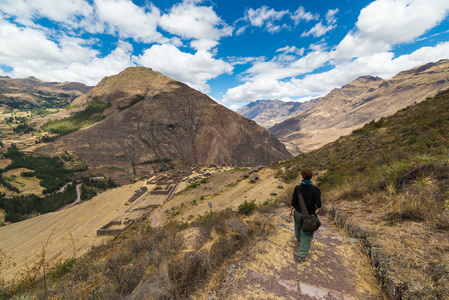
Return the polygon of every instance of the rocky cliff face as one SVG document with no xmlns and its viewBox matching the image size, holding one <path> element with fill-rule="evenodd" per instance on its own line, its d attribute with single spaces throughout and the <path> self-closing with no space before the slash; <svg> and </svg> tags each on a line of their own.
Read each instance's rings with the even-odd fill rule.
<svg viewBox="0 0 449 300">
<path fill-rule="evenodd" d="M 237 114 L 238 113 L 247 118 L 254 120 L 258 124 L 262 126 L 267 129 L 287 119 L 296 115 L 300 112 L 306 110 L 311 107 L 316 100 L 309 101 L 303 102 L 295 102 L 293 101 L 287 102 L 279 100 L 257 100 L 259 101 L 252 102 L 244 106 L 237 110 Z"/>
<path fill-rule="evenodd" d="M 443 60 L 435 63 L 431 63 L 405 71 L 399 73 L 389 80 L 384 80 L 378 77 L 367 76 L 361 77 L 339 89 L 335 89 L 325 96 L 317 99 L 316 103 L 307 110 L 272 127 L 270 131 L 284 142 L 300 145 L 306 151 L 315 149 L 335 140 L 340 136 L 349 134 L 355 129 L 362 127 L 366 122 L 390 115 L 405 107 L 422 101 L 449 87 L 449 60 Z"/>
<path fill-rule="evenodd" d="M 175 161 L 181 164 L 226 164 L 249 165 L 264 164 L 286 159 L 291 156 L 282 144 L 269 132 L 252 121 L 247 119 L 215 102 L 207 96 L 159 73 L 143 67 L 127 68 L 118 75 L 104 78 L 93 90 L 73 101 L 73 112 L 82 110 L 90 100 L 96 98 L 103 102 L 109 102 L 110 106 L 102 113 L 104 120 L 59 139 L 51 145 L 46 145 L 37 150 L 43 153 L 58 153 L 64 151 L 71 152 L 93 167 L 122 166 L 137 165 L 153 161 Z"/>
</svg>

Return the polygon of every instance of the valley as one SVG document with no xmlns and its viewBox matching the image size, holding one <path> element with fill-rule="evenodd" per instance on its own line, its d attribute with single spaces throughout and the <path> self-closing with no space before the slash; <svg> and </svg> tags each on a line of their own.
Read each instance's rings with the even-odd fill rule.
<svg viewBox="0 0 449 300">
<path fill-rule="evenodd" d="M 4 109 L 0 116 L 2 193 L 0 216 L 0 290 L 6 297 L 21 296 L 33 298 L 79 299 L 89 295 L 93 297 L 194 299 L 296 298 L 327 299 L 444 299 L 448 292 L 449 211 L 448 206 L 449 164 L 449 90 L 445 91 L 448 61 L 440 61 L 400 73 L 390 81 L 364 76 L 310 104 L 309 108 L 271 128 L 272 132 L 282 132 L 288 150 L 298 155 L 293 158 L 275 136 L 252 121 L 227 110 L 206 96 L 147 68 L 128 69 L 117 75 L 108 77 L 71 103 L 70 107 L 46 110 L 43 115 L 34 110 Z M 321 188 L 324 207 L 318 211 L 324 225 L 316 233 L 309 258 L 303 263 L 296 261 L 293 255 L 297 247 L 288 213 L 293 187 L 301 182 L 300 171 L 307 168 L 314 170 L 313 184 Z M 81 202 L 73 203 L 80 193 Z M 283 109 L 277 117 L 286 117 Z"/>
</svg>

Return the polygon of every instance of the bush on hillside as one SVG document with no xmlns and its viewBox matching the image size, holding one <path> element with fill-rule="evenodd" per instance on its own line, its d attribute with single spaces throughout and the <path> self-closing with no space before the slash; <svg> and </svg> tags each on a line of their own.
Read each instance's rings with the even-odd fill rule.
<svg viewBox="0 0 449 300">
<path fill-rule="evenodd" d="M 255 200 L 253 200 L 250 202 L 249 203 L 246 199 L 243 203 L 238 206 L 238 212 L 247 216 L 257 209 L 257 204 L 255 204 Z"/>
</svg>

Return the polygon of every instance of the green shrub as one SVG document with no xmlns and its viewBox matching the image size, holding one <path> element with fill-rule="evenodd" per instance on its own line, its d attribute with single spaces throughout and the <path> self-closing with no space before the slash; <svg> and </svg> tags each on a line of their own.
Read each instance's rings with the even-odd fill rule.
<svg viewBox="0 0 449 300">
<path fill-rule="evenodd" d="M 247 215 L 247 216 L 251 214 L 253 211 L 257 209 L 257 205 L 255 204 L 255 200 L 250 201 L 252 202 L 247 202 L 247 200 L 246 199 L 243 203 L 238 206 L 238 212 L 241 214 Z"/>
</svg>

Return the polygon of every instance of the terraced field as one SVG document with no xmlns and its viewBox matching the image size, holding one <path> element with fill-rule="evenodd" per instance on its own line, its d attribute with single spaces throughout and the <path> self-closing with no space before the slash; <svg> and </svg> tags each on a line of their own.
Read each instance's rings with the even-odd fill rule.
<svg viewBox="0 0 449 300">
<path fill-rule="evenodd" d="M 92 246 L 102 244 L 112 237 L 97 237 L 96 232 L 103 225 L 117 218 L 130 207 L 124 203 L 142 186 L 143 180 L 134 184 L 121 187 L 107 191 L 88 201 L 64 210 L 50 213 L 0 228 L 0 248 L 6 256 L 0 271 L 0 278 L 11 281 L 19 271 L 34 265 L 46 243 L 45 252 L 46 261 L 51 264 L 70 258 L 74 253 L 78 256 L 82 255 Z M 73 236 L 74 246 L 72 242 Z"/>
</svg>

